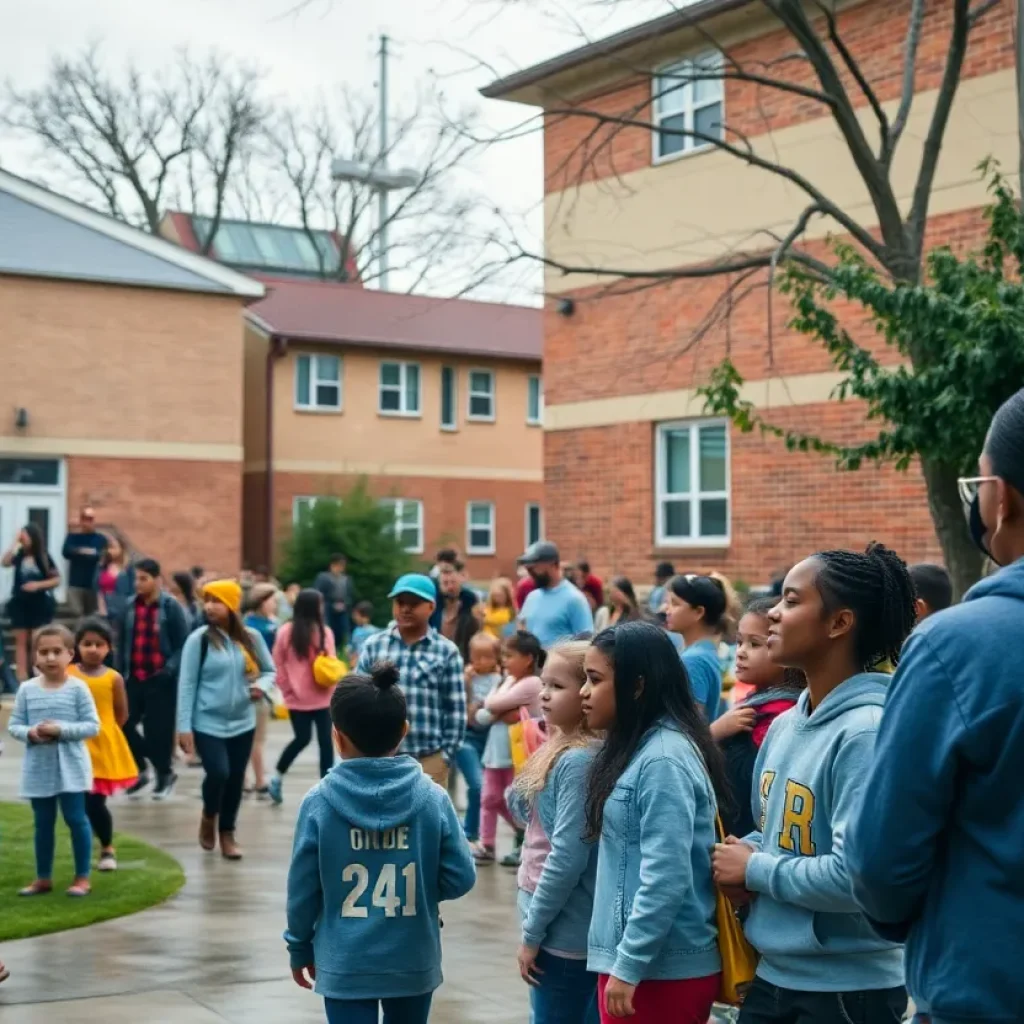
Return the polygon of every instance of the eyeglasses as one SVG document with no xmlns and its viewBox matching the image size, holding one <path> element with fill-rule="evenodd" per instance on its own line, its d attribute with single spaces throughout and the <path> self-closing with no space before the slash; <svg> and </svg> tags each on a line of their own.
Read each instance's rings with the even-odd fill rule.
<svg viewBox="0 0 1024 1024">
<path fill-rule="evenodd" d="M 960 477 L 957 482 L 959 497 L 965 509 L 969 508 L 978 494 L 980 487 L 983 483 L 996 481 L 997 477 L 991 476 L 981 476 L 977 477 Z"/>
</svg>

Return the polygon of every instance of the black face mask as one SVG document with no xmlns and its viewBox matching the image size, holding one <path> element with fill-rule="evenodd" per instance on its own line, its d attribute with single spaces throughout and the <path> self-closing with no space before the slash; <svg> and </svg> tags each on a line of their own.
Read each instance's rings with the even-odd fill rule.
<svg viewBox="0 0 1024 1024">
<path fill-rule="evenodd" d="M 985 541 L 985 535 L 987 531 L 987 527 L 982 518 L 980 510 L 980 494 L 975 494 L 967 512 L 967 520 L 970 534 L 976 547 L 996 564 L 1000 564 L 992 555 Z"/>
</svg>

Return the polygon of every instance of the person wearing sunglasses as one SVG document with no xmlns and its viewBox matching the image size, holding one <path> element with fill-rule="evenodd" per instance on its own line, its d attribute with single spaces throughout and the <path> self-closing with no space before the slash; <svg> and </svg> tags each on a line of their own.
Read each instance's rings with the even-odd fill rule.
<svg viewBox="0 0 1024 1024">
<path fill-rule="evenodd" d="M 1024 390 L 1020 390 L 996 411 L 980 458 L 978 475 L 960 480 L 960 495 L 973 541 L 1000 569 L 971 588 L 961 604 L 923 620 L 908 640 L 888 694 L 863 803 L 846 836 L 846 863 L 856 900 L 881 936 L 906 944 L 906 982 L 922 1023 L 955 1024 L 964 1021 L 1008 1022 L 1021 1020 L 1024 1009 L 1024 973 L 1019 969 L 1024 946 L 1024 675 L 1020 658 L 1020 638 L 1024 620 Z"/>
</svg>

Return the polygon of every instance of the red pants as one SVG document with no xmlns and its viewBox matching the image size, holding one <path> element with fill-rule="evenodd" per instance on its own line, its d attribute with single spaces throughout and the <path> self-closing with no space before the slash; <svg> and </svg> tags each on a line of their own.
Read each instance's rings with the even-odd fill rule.
<svg viewBox="0 0 1024 1024">
<path fill-rule="evenodd" d="M 634 1016 L 626 1018 L 613 1018 L 606 1011 L 605 994 L 609 979 L 608 975 L 600 975 L 598 982 L 598 996 L 601 1024 L 609 1024 L 623 1020 L 633 1024 L 707 1024 L 713 1003 L 719 991 L 720 975 L 716 974 L 710 977 L 683 980 L 643 981 L 637 987 L 633 997 Z"/>
</svg>

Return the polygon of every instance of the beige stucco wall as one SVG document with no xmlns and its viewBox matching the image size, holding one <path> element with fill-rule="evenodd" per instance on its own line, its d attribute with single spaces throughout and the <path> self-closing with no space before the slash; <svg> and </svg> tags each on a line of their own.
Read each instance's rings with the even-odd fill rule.
<svg viewBox="0 0 1024 1024">
<path fill-rule="evenodd" d="M 281 472 L 440 476 L 533 480 L 542 479 L 542 428 L 527 424 L 528 375 L 540 373 L 540 364 L 480 359 L 451 359 L 389 351 L 328 347 L 318 349 L 342 357 L 343 395 L 341 412 L 303 412 L 294 409 L 295 361 L 297 354 L 318 351 L 317 346 L 294 344 L 274 365 L 274 470 Z M 418 362 L 421 376 L 421 415 L 415 418 L 381 415 L 378 411 L 379 364 L 382 360 Z M 492 370 L 496 384 L 496 417 L 494 422 L 467 421 L 469 369 Z M 443 364 L 457 368 L 457 431 L 440 430 L 440 372 Z M 258 460 L 247 460 L 247 469 L 263 469 Z"/>
<path fill-rule="evenodd" d="M 0 276 L 0 345 L 5 416 L 16 406 L 28 410 L 29 428 L 15 432 L 12 418 L 0 424 L 0 446 L 9 454 L 49 453 L 88 456 L 242 461 L 243 340 L 242 305 L 239 298 L 76 282 Z"/>
<path fill-rule="evenodd" d="M 545 203 L 547 256 L 565 265 L 631 270 L 668 268 L 721 257 L 734 249 L 767 248 L 773 244 L 769 231 L 783 238 L 810 200 L 801 189 L 768 172 L 749 167 L 732 155 L 711 150 L 547 195 Z M 984 205 L 987 196 L 976 165 L 986 156 L 994 156 L 1009 170 L 1017 163 L 1016 102 L 1013 70 L 1006 70 L 962 82 L 952 111 L 934 185 L 930 212 L 931 216 Z M 751 139 L 756 153 L 800 172 L 867 228 L 877 224 L 864 185 L 831 118 L 820 118 Z M 936 91 L 917 94 L 907 128 L 896 155 L 892 178 L 901 205 L 909 207 L 925 137 L 935 103 Z M 545 281 L 547 292 L 563 292 L 611 279 L 607 274 L 570 274 L 549 269 Z M 806 237 L 822 237 L 839 229 L 835 223 L 819 217 L 812 222 Z M 865 107 L 859 113 L 870 139 L 873 114 Z M 897 104 L 886 104 L 891 115 Z"/>
</svg>

